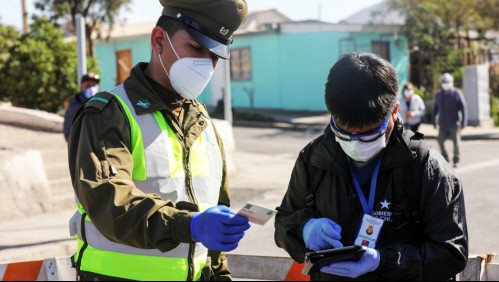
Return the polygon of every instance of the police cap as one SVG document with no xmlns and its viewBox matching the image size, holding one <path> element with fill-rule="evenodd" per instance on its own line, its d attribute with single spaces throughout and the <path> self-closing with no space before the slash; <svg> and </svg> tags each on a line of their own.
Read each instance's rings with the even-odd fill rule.
<svg viewBox="0 0 499 282">
<path fill-rule="evenodd" d="M 248 10 L 246 0 L 159 0 L 163 8 L 162 14 L 178 20 L 182 22 L 190 36 L 216 56 L 224 59 L 228 59 L 230 55 L 228 45 L 232 43 L 232 35 L 246 19 Z"/>
</svg>

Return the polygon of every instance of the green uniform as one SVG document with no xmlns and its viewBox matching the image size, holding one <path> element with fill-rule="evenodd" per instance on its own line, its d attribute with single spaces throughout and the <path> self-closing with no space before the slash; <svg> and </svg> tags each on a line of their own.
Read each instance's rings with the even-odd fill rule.
<svg viewBox="0 0 499 282">
<path fill-rule="evenodd" d="M 190 220 L 193 214 L 198 208 L 195 203 L 175 203 L 169 199 L 163 199 L 157 194 L 147 194 L 137 188 L 132 179 L 133 172 L 132 141 L 130 123 L 119 100 L 110 95 L 110 99 L 95 98 L 88 102 L 78 113 L 73 123 L 69 139 L 69 166 L 75 192 L 81 206 L 100 233 L 113 242 L 141 249 L 156 249 L 162 252 L 170 251 L 182 243 L 193 244 L 190 233 Z M 147 63 L 142 63 L 133 68 L 130 77 L 124 82 L 124 87 L 137 115 L 151 114 L 159 111 L 175 134 L 185 150 L 189 150 L 208 125 L 204 122 L 206 114 L 201 104 L 194 100 L 186 100 L 181 107 L 175 110 L 166 98 L 175 96 L 144 75 Z M 208 251 L 213 272 L 217 279 L 231 279 L 224 253 Z M 219 205 L 230 205 L 227 184 L 227 177 L 222 143 L 218 134 L 215 134 L 223 162 L 223 171 L 218 200 Z"/>
</svg>

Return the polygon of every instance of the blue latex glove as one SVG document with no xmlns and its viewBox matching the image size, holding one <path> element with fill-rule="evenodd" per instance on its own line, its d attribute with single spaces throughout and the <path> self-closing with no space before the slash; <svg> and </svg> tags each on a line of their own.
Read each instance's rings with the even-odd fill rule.
<svg viewBox="0 0 499 282">
<path fill-rule="evenodd" d="M 380 258 L 379 253 L 377 250 L 371 248 L 363 247 L 366 251 L 361 258 L 357 261 L 349 261 L 339 262 L 333 263 L 328 266 L 321 267 L 321 272 L 328 273 L 333 275 L 354 278 L 358 277 L 369 272 L 375 271 L 378 267 L 380 262 Z"/>
<path fill-rule="evenodd" d="M 339 241 L 341 238 L 341 228 L 338 224 L 331 220 L 327 218 L 314 219 L 309 220 L 304 226 L 303 231 L 303 236 L 306 248 L 316 251 L 327 249 L 332 247 L 337 248 L 343 247 L 343 244 Z"/>
<path fill-rule="evenodd" d="M 197 213 L 193 216 L 190 223 L 191 235 L 192 239 L 196 242 L 201 242 L 207 249 L 215 251 L 230 251 L 236 248 L 239 242 L 243 237 L 246 230 L 250 228 L 250 225 L 247 218 L 236 214 L 236 213 L 225 206 L 216 206 L 206 210 L 206 211 Z"/>
</svg>

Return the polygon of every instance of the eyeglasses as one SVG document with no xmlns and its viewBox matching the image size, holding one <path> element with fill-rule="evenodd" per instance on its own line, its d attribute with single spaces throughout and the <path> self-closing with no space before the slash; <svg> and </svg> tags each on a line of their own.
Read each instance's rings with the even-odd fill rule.
<svg viewBox="0 0 499 282">
<path fill-rule="evenodd" d="M 389 117 L 385 119 L 379 128 L 369 131 L 365 133 L 353 135 L 340 129 L 335 126 L 334 119 L 333 115 L 331 115 L 330 122 L 330 126 L 333 132 L 338 139 L 345 141 L 354 141 L 358 140 L 359 141 L 369 143 L 367 142 L 372 142 L 376 140 L 385 134 L 389 121 Z"/>
</svg>

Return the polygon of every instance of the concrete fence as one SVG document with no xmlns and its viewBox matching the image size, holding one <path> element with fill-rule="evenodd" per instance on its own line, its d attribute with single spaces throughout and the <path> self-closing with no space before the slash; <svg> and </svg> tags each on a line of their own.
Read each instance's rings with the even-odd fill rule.
<svg viewBox="0 0 499 282">
<path fill-rule="evenodd" d="M 51 132 L 62 132 L 64 118 L 56 114 L 50 113 L 44 111 L 13 107 L 7 104 L 0 104 L 0 123 L 13 125 L 27 128 Z"/>
</svg>

